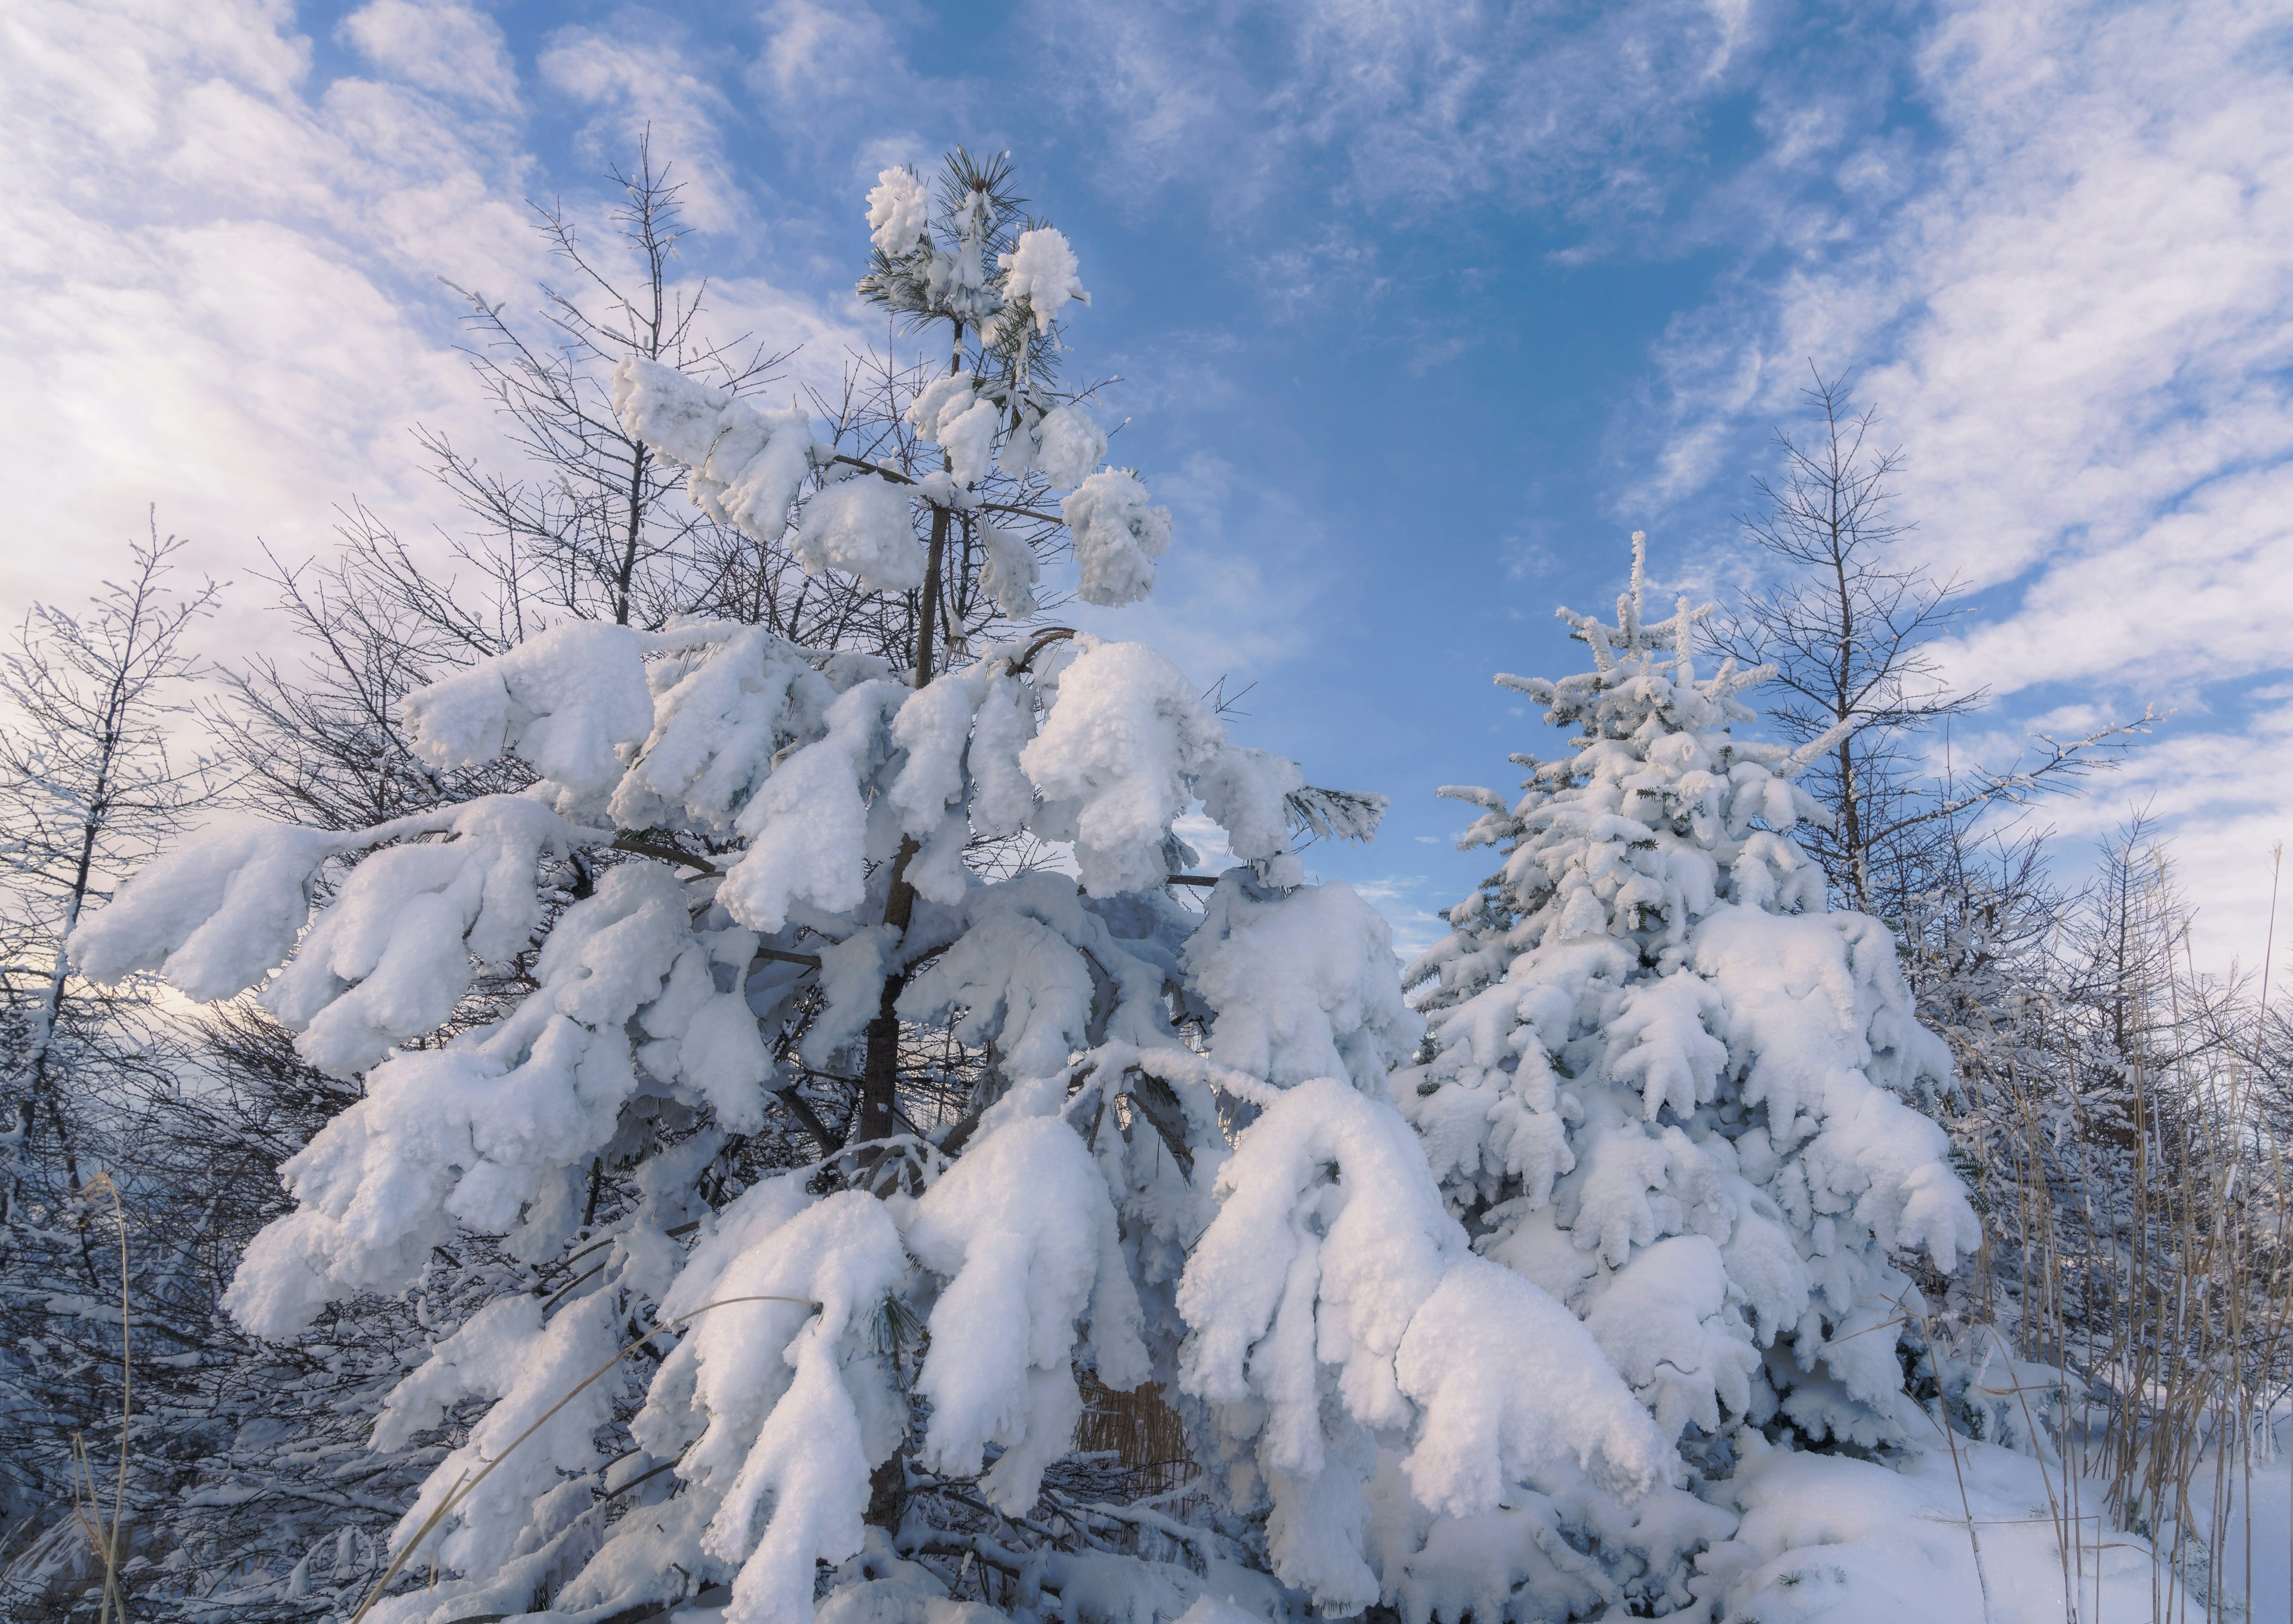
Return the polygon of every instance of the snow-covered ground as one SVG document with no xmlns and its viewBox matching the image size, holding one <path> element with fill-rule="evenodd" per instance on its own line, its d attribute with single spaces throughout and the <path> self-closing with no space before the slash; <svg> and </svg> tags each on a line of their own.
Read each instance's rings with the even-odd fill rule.
<svg viewBox="0 0 2293 1624">
<path fill-rule="evenodd" d="M 2098 1513 L 2102 1487 L 2087 1483 L 2073 1512 L 2060 1472 L 2013 1450 L 1959 1439 L 1956 1458 L 1939 1436 L 1921 1458 L 1899 1472 L 1847 1458 L 1770 1450 L 1751 1455 L 1732 1484 L 1745 1520 L 1732 1540 L 1703 1558 L 1704 1594 L 1720 1602 L 1714 1616 L 1728 1624 L 1936 1624 L 1964 1620 L 1995 1624 L 2110 1624 L 2184 1618 L 2284 1624 L 2293 1618 L 2293 1455 L 2287 1450 L 2293 1420 L 2279 1418 L 2272 1461 L 2257 1468 L 2250 1497 L 2252 1555 L 2249 1583 L 2246 1565 L 2247 1503 L 2241 1480 L 2232 1504 L 2229 1545 L 2216 1584 L 2205 1587 L 2197 1572 L 2177 1591 L 2147 1541 L 2111 1528 Z M 2077 1539 L 2063 1537 L 2075 1515 Z M 2202 1588 L 2217 1598 L 2209 1612 Z"/>
<path fill-rule="evenodd" d="M 2280 1415 L 2273 1426 L 2273 1446 L 2267 1463 L 2256 1462 L 2248 1504 L 2242 1467 L 2232 1465 L 2233 1499 L 2229 1518 L 2229 1539 L 2217 1590 L 2227 1604 L 2218 1611 L 2222 1619 L 2245 1619 L 2251 1624 L 2293 1624 L 2293 1415 Z M 2248 1526 L 2250 1530 L 2250 1584 L 2247 1576 Z M 2209 1463 L 2201 1475 L 2209 1484 L 2212 1469 Z M 2238 1612 L 2250 1596 L 2249 1610 Z"/>
</svg>

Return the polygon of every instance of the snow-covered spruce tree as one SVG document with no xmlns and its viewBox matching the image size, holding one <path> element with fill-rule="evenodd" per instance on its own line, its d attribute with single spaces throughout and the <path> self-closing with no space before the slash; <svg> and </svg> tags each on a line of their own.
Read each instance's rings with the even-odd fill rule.
<svg viewBox="0 0 2293 1624">
<path fill-rule="evenodd" d="M 1556 681 L 1498 676 L 1574 733 L 1556 759 L 1511 756 L 1528 774 L 1518 800 L 1475 788 L 1441 792 L 1486 809 L 1463 844 L 1498 848 L 1503 866 L 1447 916 L 1454 931 L 1406 973 L 1430 1024 L 1417 1062 L 1392 1080 L 1479 1254 L 1534 1281 L 1576 1313 L 1647 1408 L 1691 1482 L 1728 1478 L 1747 1450 L 1778 1443 L 1883 1456 L 1935 1433 L 1906 1394 L 1901 1344 L 1924 1310 L 1900 1260 L 1922 1250 L 1943 1272 L 1979 1243 L 1980 1229 L 1939 1127 L 1904 1101 L 1949 1073 L 1949 1050 L 1917 1022 L 1890 933 L 1874 918 L 1827 908 L 1823 871 L 1794 839 L 1795 826 L 1823 814 L 1794 780 L 1832 740 L 1820 735 L 1795 749 L 1734 736 L 1756 714 L 1738 698 L 1770 674 L 1728 664 L 1699 679 L 1690 657 L 1699 609 L 1650 625 L 1643 610 L 1644 539 L 1635 534 L 1632 579 L 1614 624 L 1562 610 L 1596 668 Z M 1670 1556 L 1593 1498 L 1548 1509 L 1626 1592 Z M 1699 1532 L 1717 1539 L 1732 1519 L 1714 1515 Z"/>
<path fill-rule="evenodd" d="M 1357 1612 L 1381 1595 L 1371 1520 L 1479 1516 L 1527 1485 L 1628 1501 L 1672 1471 L 1664 1440 L 1578 1321 L 1519 1275 L 1473 1255 L 1384 1087 L 1421 1029 L 1402 1002 L 1383 922 L 1344 885 L 1304 885 L 1297 836 L 1367 836 L 1382 803 L 1309 788 L 1290 760 L 1235 744 L 1191 683 L 1150 647 L 1049 630 L 950 641 L 950 610 L 989 594 L 1015 618 L 1033 609 L 1039 554 L 999 521 L 1057 527 L 1086 601 L 1119 606 L 1147 593 L 1170 523 L 1081 404 L 1052 389 L 1059 319 L 1083 291 L 1065 238 L 1018 215 L 1001 171 L 955 158 L 938 188 L 887 170 L 869 200 L 876 257 L 861 290 L 949 343 L 950 368 L 906 413 L 943 465 L 915 477 L 842 452 L 800 408 L 768 413 L 641 357 L 616 368 L 612 399 L 628 432 L 683 467 L 693 499 L 826 578 L 920 606 L 912 663 L 799 646 L 751 624 L 562 625 L 409 696 L 403 718 L 418 753 L 442 771 L 515 754 L 539 781 L 351 832 L 271 825 L 207 836 L 144 871 L 74 940 L 93 977 L 154 970 L 198 998 L 261 990 L 310 1062 L 366 1089 L 285 1168 L 299 1206 L 251 1245 L 230 1300 L 251 1329 L 290 1332 L 332 1298 L 408 1287 L 436 1248 L 476 1233 L 516 1256 L 563 1260 L 555 1291 L 501 1296 L 450 1329 L 395 1393 L 376 1434 L 387 1449 L 472 1401 L 492 1401 L 410 1507 L 395 1539 L 409 1570 L 445 1573 L 369 1612 L 399 1623 L 531 1612 L 597 1620 L 704 1592 L 737 1621 L 927 1620 L 992 1606 L 1035 1619 L 1138 1620 L 1203 1609 Z M 1201 1464 L 1190 1505 L 1111 1505 L 1074 1448 L 1081 1371 L 1117 1392 L 1163 1382 Z M 819 1159 L 739 1187 L 727 1153 L 822 1078 L 853 1079 L 852 1122 L 801 1111 Z M 1174 822 L 1198 799 L 1240 860 L 1181 905 Z M 481 966 L 512 966 L 531 990 L 499 1018 L 431 1042 Z M 579 853 L 593 883 L 553 915 L 536 877 Z M 583 1224 L 600 1165 L 633 1193 L 609 1224 Z M 1008 860 L 1021 837 L 1072 854 L 1074 872 Z M 1023 499 L 982 496 L 1000 472 Z"/>
</svg>

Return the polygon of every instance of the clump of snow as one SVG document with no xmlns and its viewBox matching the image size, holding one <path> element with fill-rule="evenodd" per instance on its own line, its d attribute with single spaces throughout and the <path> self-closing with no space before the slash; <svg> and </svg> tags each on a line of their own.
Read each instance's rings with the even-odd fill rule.
<svg viewBox="0 0 2293 1624">
<path fill-rule="evenodd" d="M 827 486 L 806 503 L 794 541 L 798 560 L 811 571 L 839 570 L 855 578 L 867 591 L 905 592 L 922 586 L 927 555 L 914 531 L 908 490 L 873 474 L 863 474 Z"/>
<path fill-rule="evenodd" d="M 1106 434 L 1082 406 L 1068 402 L 1046 413 L 1035 428 L 1032 465 L 1054 489 L 1077 486 L 1092 474 L 1105 458 L 1108 443 Z"/>
<path fill-rule="evenodd" d="M 999 255 L 998 263 L 1003 273 L 1002 293 L 1009 304 L 1027 306 L 1038 332 L 1048 332 L 1068 300 L 1090 303 L 1090 295 L 1081 286 L 1077 260 L 1065 235 L 1053 227 L 1040 227 L 1022 232 L 1013 249 Z"/>
<path fill-rule="evenodd" d="M 377 852 L 357 866 L 300 942 L 293 959 L 262 994 L 263 1006 L 301 1037 L 296 1048 L 312 1065 L 346 1078 L 379 1061 L 393 1045 L 445 1024 L 473 980 L 473 961 L 504 966 L 529 945 L 543 919 L 535 869 L 545 847 L 563 844 L 567 826 L 544 805 L 519 797 L 489 796 L 453 809 L 443 844 L 407 844 Z"/>
<path fill-rule="evenodd" d="M 609 385 L 612 405 L 626 432 L 687 469 L 704 465 L 724 430 L 724 417 L 733 400 L 727 392 L 701 384 L 674 367 L 631 355 L 616 363 Z"/>
<path fill-rule="evenodd" d="M 1062 1119 L 1040 1118 L 1009 1122 L 987 1133 L 926 1192 L 907 1225 L 905 1241 L 916 1259 L 947 1280 L 929 1321 L 933 1344 L 918 1384 L 934 1409 L 920 1458 L 928 1467 L 965 1476 L 979 1474 L 984 1446 L 1002 1444 L 1002 1457 L 981 1478 L 981 1489 L 999 1509 L 1017 1515 L 1034 1505 L 1044 1468 L 1068 1450 L 1082 1407 L 1073 1371 L 1079 1321 L 1089 1324 L 1083 1355 L 1108 1386 L 1127 1391 L 1148 1376 L 1138 1297 L 1129 1274 L 1106 1188 L 1080 1135 Z"/>
<path fill-rule="evenodd" d="M 889 804 L 898 812 L 903 833 L 921 836 L 935 829 L 947 810 L 961 801 L 965 786 L 963 763 L 974 711 L 982 699 L 987 668 L 976 664 L 940 675 L 903 702 L 892 723 L 891 742 L 905 753 L 905 762 L 888 791 Z"/>
<path fill-rule="evenodd" d="M 638 1022 L 657 1038 L 678 1035 L 668 1015 L 682 1013 L 687 1024 L 712 1005 L 677 988 L 679 965 L 701 974 L 709 950 L 695 939 L 679 885 L 661 864 L 638 863 L 615 869 L 558 920 L 532 969 L 539 988 L 500 1022 L 468 1032 L 445 1046 L 396 1054 L 367 1073 L 365 1096 L 336 1118 L 280 1170 L 299 1207 L 263 1231 L 248 1248 L 225 1304 L 250 1330 L 278 1337 L 301 1328 L 325 1301 L 358 1289 L 396 1290 L 415 1276 L 432 1247 L 450 1241 L 458 1225 L 497 1235 L 512 1230 L 563 1170 L 594 1155 L 615 1133 L 620 1107 L 639 1087 L 628 1023 L 668 998 L 657 1021 Z"/>
<path fill-rule="evenodd" d="M 976 392 L 976 380 L 968 372 L 958 371 L 930 381 L 920 391 L 905 414 L 922 438 L 938 444 L 948 456 L 952 475 L 960 487 L 968 488 L 985 477 L 993 465 L 995 442 L 1002 424 L 1002 411 L 993 400 Z"/>
<path fill-rule="evenodd" d="M 1062 502 L 1061 513 L 1071 531 L 1081 575 L 1078 593 L 1087 602 L 1117 607 L 1145 598 L 1156 577 L 1153 561 L 1166 552 L 1171 537 L 1169 509 L 1150 505 L 1148 492 L 1134 473 L 1125 470 L 1106 470 L 1089 475 Z"/>
<path fill-rule="evenodd" d="M 706 463 L 689 472 L 687 492 L 693 502 L 718 521 L 767 540 L 778 538 L 786 526 L 789 513 L 820 453 L 805 411 L 795 407 L 778 413 L 756 413 L 737 400 L 728 408 L 726 425 Z"/>
<path fill-rule="evenodd" d="M 929 195 L 922 181 L 907 167 L 889 167 L 879 172 L 877 183 L 867 195 L 867 218 L 873 246 L 888 257 L 902 257 L 928 238 Z"/>
<path fill-rule="evenodd" d="M 1033 731 L 1034 712 L 1024 684 L 1008 675 L 991 678 L 978 705 L 966 764 L 972 788 L 969 806 L 971 824 L 980 835 L 992 837 L 1015 833 L 1030 820 L 1035 809 L 1034 788 L 1021 765 L 1021 755 Z"/>
<path fill-rule="evenodd" d="M 1179 1372 L 1182 1387 L 1213 1404 L 1252 1456 L 1276 1507 L 1268 1529 L 1276 1576 L 1309 1590 L 1324 1611 L 1359 1610 L 1381 1594 L 1362 1551 L 1379 1431 L 1412 1438 L 1402 1468 L 1419 1504 L 1456 1517 L 1491 1510 L 1511 1484 L 1571 1469 L 1590 1471 L 1617 1493 L 1642 1493 L 1668 1478 L 1666 1443 L 1576 1318 L 1524 1279 L 1475 1256 L 1432 1180 L 1413 1134 L 1393 1109 L 1331 1079 L 1305 1081 L 1274 1098 L 1219 1174 L 1219 1212 L 1193 1250 L 1177 1298 L 1190 1329 Z"/>
<path fill-rule="evenodd" d="M 1044 799 L 1075 803 L 1075 855 L 1084 885 L 1097 895 L 1138 889 L 1163 879 L 1163 838 L 1189 803 L 1188 780 L 1213 761 L 1225 741 L 1224 730 L 1189 683 L 1166 658 L 1146 645 L 1081 638 L 1079 656 L 1060 675 L 1057 699 L 1040 732 L 1023 750 L 1020 762 Z"/>
<path fill-rule="evenodd" d="M 1164 1014 L 1163 991 L 1170 968 L 1138 942 L 1117 936 L 1102 917 L 1086 907 L 1065 876 L 1036 872 L 976 890 L 966 897 L 960 936 L 903 990 L 898 1007 L 904 1019 L 931 1021 L 962 1012 L 953 1029 L 962 1042 L 994 1045 L 1011 1077 L 1025 1079 L 1062 1076 L 1076 1053 L 1110 1041 L 1148 1046 L 1176 1042 Z"/>
<path fill-rule="evenodd" d="M 1314 1077 L 1347 1077 L 1364 1091 L 1382 1094 L 1388 1071 L 1411 1055 L 1422 1031 L 1422 1021 L 1403 1002 L 1388 924 L 1344 882 L 1333 882 L 1269 896 L 1252 893 L 1229 875 L 1210 894 L 1203 923 L 1187 943 L 1181 958 L 1202 998 L 1218 1013 L 1207 1053 L 1219 1064 L 1286 1086 Z"/>
<path fill-rule="evenodd" d="M 408 695 L 401 707 L 412 751 L 427 764 L 444 772 L 519 754 L 542 776 L 581 797 L 610 788 L 622 775 L 618 749 L 644 739 L 652 722 L 652 699 L 646 684 L 637 634 L 625 626 L 572 620 L 550 629 L 506 652 Z"/>
<path fill-rule="evenodd" d="M 976 400 L 976 379 L 969 371 L 959 369 L 930 379 L 919 390 L 903 415 L 923 440 L 937 441 L 944 420 L 952 419 L 968 410 Z"/>
<path fill-rule="evenodd" d="M 730 834 L 736 812 L 752 797 L 780 750 L 815 737 L 837 691 L 800 650 L 759 627 L 740 627 L 701 648 L 654 661 L 648 669 L 654 692 L 652 725 L 608 806 L 615 823 L 628 828 L 687 824 L 716 836 Z"/>
<path fill-rule="evenodd" d="M 824 736 L 791 753 L 742 808 L 735 823 L 750 844 L 729 870 L 719 897 L 737 920 L 754 928 L 773 933 L 784 925 L 791 901 L 806 902 L 833 911 L 855 908 L 863 896 L 869 813 L 862 787 L 887 753 L 887 724 L 908 696 L 901 685 L 880 679 L 859 683 L 839 695 L 828 710 Z"/>
<path fill-rule="evenodd" d="M 461 1445 L 439 1463 L 393 1533 L 393 1549 L 411 1540 L 442 1502 L 470 1484 L 424 1554 L 462 1571 L 491 1572 L 509 1559 L 536 1503 L 567 1475 L 585 1471 L 594 1458 L 594 1433 L 612 1419 L 615 1386 L 602 1381 L 582 1385 L 618 1348 L 619 1327 L 607 1298 L 576 1302 L 544 1325 L 539 1299 L 524 1296 L 491 1304 L 434 1350 L 431 1361 L 412 1377 L 429 1409 L 443 1397 L 497 1398 Z M 417 1416 L 394 1405 L 380 1424 L 385 1439 L 414 1425 L 436 1426 L 437 1416 Z M 489 1462 L 500 1462 L 476 1482 Z"/>
<path fill-rule="evenodd" d="M 981 399 L 953 417 L 943 417 L 937 438 L 949 460 L 950 471 L 960 487 L 968 488 L 986 477 L 993 465 L 994 443 L 1001 425 L 1001 411 L 992 400 Z"/>
<path fill-rule="evenodd" d="M 710 388 L 663 364 L 632 356 L 616 364 L 610 390 L 616 412 L 627 433 L 687 469 L 687 495 L 710 516 L 767 542 L 776 540 L 786 526 L 789 511 L 820 455 L 806 415 L 799 408 L 764 414 L 727 392 Z"/>
<path fill-rule="evenodd" d="M 1033 552 L 1024 538 L 991 524 L 982 523 L 977 533 L 985 555 L 979 584 L 1008 618 L 1021 621 L 1036 613 L 1040 606 L 1035 589 L 1040 579 L 1041 565 Z"/>
<path fill-rule="evenodd" d="M 661 1367 L 647 1411 L 636 1423 L 639 1440 L 673 1458 L 711 1515 L 701 1543 L 704 1553 L 738 1569 L 726 1619 L 743 1624 L 802 1624 L 812 1618 L 815 1563 L 840 1563 L 861 1549 L 870 1471 L 898 1444 L 890 1373 L 877 1349 L 877 1316 L 886 1297 L 903 1286 L 911 1268 L 887 1206 L 862 1192 L 841 1192 L 814 1202 L 793 1178 L 761 1184 L 725 1211 L 661 1306 L 664 1320 L 691 1319 L 693 1329 Z"/>
<path fill-rule="evenodd" d="M 158 859 L 137 873 L 104 908 L 83 921 L 69 937 L 69 951 L 78 971 L 98 983 L 113 984 L 138 971 L 153 970 L 196 1000 L 228 998 L 255 984 L 286 957 L 307 918 L 312 889 L 321 865 L 348 844 L 333 832 L 295 826 L 262 825 L 219 831 Z"/>
</svg>

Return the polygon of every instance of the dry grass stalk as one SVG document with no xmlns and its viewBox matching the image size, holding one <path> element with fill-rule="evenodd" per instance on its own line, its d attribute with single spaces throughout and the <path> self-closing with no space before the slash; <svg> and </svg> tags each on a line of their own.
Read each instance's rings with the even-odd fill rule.
<svg viewBox="0 0 2293 1624">
<path fill-rule="evenodd" d="M 2105 1518 L 2152 1541 L 2151 1613 L 2156 1624 L 2240 1614 L 2252 1602 L 2252 1492 L 2256 1470 L 2270 1462 L 2269 1418 L 2293 1382 L 2293 1263 L 2285 1246 L 2293 1205 L 2284 1148 L 2260 1091 L 2273 1083 L 2265 1042 L 2274 908 L 2259 1006 L 2238 1005 L 2195 973 L 2187 922 L 2154 852 L 2139 874 L 2128 855 L 2122 907 L 2113 918 L 2111 979 L 2081 1010 L 2037 1010 L 2037 1039 L 1961 1054 L 1966 1076 L 1981 1091 L 1969 1145 L 1991 1205 L 1990 1228 L 2012 1244 L 2011 1262 L 1989 1234 L 1979 1260 L 1976 1316 L 2011 1328 L 2017 1358 L 2054 1370 L 2057 1401 L 2030 1418 L 2059 1463 L 2048 1485 L 2063 1557 L 2066 1618 L 2076 1621 L 2086 1585 L 2084 1524 Z M 2244 1531 L 2241 1572 L 2227 1572 L 2232 1534 Z M 2088 1483 L 2102 1486 L 2102 1507 L 2083 1505 Z"/>
<path fill-rule="evenodd" d="M 1146 1383 L 1127 1393 L 1108 1388 L 1086 1370 L 1076 1372 L 1085 1409 L 1077 1427 L 1074 1448 L 1085 1452 L 1114 1452 L 1125 1470 L 1130 1499 L 1137 1500 L 1169 1495 L 1190 1483 L 1200 1472 L 1189 1451 L 1181 1418 L 1163 1399 L 1161 1384 Z"/>
</svg>

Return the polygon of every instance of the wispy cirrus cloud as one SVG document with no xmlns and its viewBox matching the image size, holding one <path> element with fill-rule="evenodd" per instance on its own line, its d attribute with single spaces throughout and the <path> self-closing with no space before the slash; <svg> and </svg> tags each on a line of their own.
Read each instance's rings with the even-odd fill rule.
<svg viewBox="0 0 2293 1624">
<path fill-rule="evenodd" d="M 1582 221 L 1645 215 L 1662 209 L 1685 174 L 1667 158 L 1692 147 L 1709 101 L 1738 84 L 1740 66 L 1759 29 L 1749 0 L 1644 0 L 1590 9 L 1486 6 L 1462 0 L 1294 4 L 1252 0 L 1210 0 L 1176 7 L 1037 4 L 1030 22 L 1053 61 L 1052 91 L 1105 147 L 1106 184 L 1123 189 L 1179 178 L 1208 182 L 1227 198 L 1266 202 L 1305 193 L 1413 219 L 1466 198 L 1556 206 Z"/>
<path fill-rule="evenodd" d="M 117 556 L 93 541 L 137 532 L 151 503 L 162 525 L 204 539 L 204 562 L 225 570 L 263 535 L 292 552 L 323 545 L 334 505 L 355 492 L 388 502 L 427 497 L 404 452 L 404 429 L 417 419 L 459 423 L 466 393 L 429 276 L 523 270 L 529 252 L 514 199 L 520 163 L 498 119 L 449 121 L 422 87 L 352 75 L 314 87 L 310 44 L 280 6 L 226 3 L 182 9 L 30 2 L 0 19 L 0 132 L 23 167 L 0 205 L 11 340 L 0 355 L 0 440 L 8 448 L 12 503 L 3 591 L 18 607 L 33 596 L 74 596 Z"/>
<path fill-rule="evenodd" d="M 405 84 L 457 103 L 501 113 L 512 112 L 518 105 L 518 77 L 499 24 L 482 11 L 450 0 L 370 0 L 344 20 L 339 31 L 370 61 Z"/>
<path fill-rule="evenodd" d="M 2019 7 L 1948 6 L 1926 22 L 1909 57 L 1911 97 L 1933 126 L 1913 152 L 1892 133 L 1814 145 L 1831 174 L 1822 198 L 1778 206 L 1770 258 L 1738 273 L 1722 297 L 1679 319 L 1659 359 L 1669 392 L 1666 427 L 1625 506 L 1689 516 L 1754 456 L 1755 437 L 1791 409 L 1810 366 L 1856 373 L 1858 393 L 1885 409 L 1888 437 L 1908 448 L 1902 510 L 1920 526 L 1908 545 L 1937 572 L 1983 592 L 1979 614 L 1941 650 L 1954 680 L 1994 691 L 2008 722 L 2075 693 L 2120 712 L 2156 699 L 2187 713 L 2072 820 L 2078 830 L 2147 804 L 2188 842 L 2189 879 L 2225 944 L 2261 934 L 2249 872 L 2257 853 L 2216 837 L 2235 827 L 2265 847 L 2256 801 L 2217 773 L 2197 772 L 2177 794 L 2158 764 L 2238 759 L 2253 773 L 2282 753 L 2279 713 L 2204 691 L 2283 671 L 2289 662 L 2280 627 L 2293 612 L 2293 125 L 2283 117 L 2293 41 L 2283 12 L 2232 4 L 2103 7 L 2062 3 Z"/>
<path fill-rule="evenodd" d="M 0 15 L 0 133 L 23 166 L 0 200 L 0 290 L 10 309 L 10 343 L 0 350 L 0 438 L 12 502 L 0 553 L 0 599 L 12 615 L 35 598 L 73 601 L 113 563 L 153 505 L 160 526 L 195 537 L 199 567 L 233 574 L 266 542 L 289 558 L 329 550 L 338 507 L 357 497 L 413 537 L 458 522 L 450 499 L 424 472 L 410 432 L 424 424 L 485 456 L 498 432 L 458 351 L 459 301 L 444 281 L 483 291 L 526 315 L 551 263 L 525 198 L 546 188 L 509 44 L 489 18 L 456 0 L 370 0 L 327 29 L 355 54 L 327 77 L 289 6 L 246 0 L 182 8 L 28 0 Z M 735 255 L 714 295 L 723 331 L 755 330 L 775 349 L 806 342 L 806 360 L 831 376 L 849 327 L 841 311 L 777 284 Z M 701 78 L 660 35 L 652 55 L 596 82 L 600 115 L 642 116 L 648 93 L 672 100 Z M 260 593 L 233 594 L 217 646 L 243 650 L 261 622 Z M 591 242 L 612 242 L 593 190 L 574 200 Z M 558 38 L 555 72 L 573 76 L 578 41 Z M 679 134 L 709 151 L 709 135 L 691 112 Z"/>
</svg>

